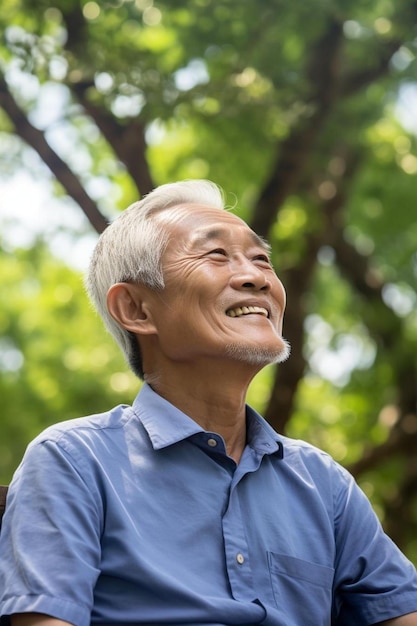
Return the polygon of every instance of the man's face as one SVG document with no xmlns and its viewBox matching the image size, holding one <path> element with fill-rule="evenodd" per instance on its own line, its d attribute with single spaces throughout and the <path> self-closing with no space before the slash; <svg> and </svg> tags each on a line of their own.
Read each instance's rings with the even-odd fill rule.
<svg viewBox="0 0 417 626">
<path fill-rule="evenodd" d="M 165 288 L 156 296 L 153 307 L 153 316 L 159 339 L 160 348 L 169 360 L 194 362 L 206 358 L 219 358 L 249 363 L 259 366 L 283 360 L 288 356 L 288 347 L 281 334 L 285 302 L 285 291 L 270 264 L 267 247 L 257 235 L 238 217 L 228 212 L 205 206 L 196 205 L 191 208 L 178 207 L 161 212 L 159 218 L 170 232 L 169 242 L 162 259 Z"/>
</svg>

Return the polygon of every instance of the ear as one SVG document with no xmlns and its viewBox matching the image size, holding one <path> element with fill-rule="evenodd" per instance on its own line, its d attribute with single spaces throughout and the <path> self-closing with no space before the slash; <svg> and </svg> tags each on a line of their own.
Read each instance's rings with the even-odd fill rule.
<svg viewBox="0 0 417 626">
<path fill-rule="evenodd" d="M 147 298 L 148 292 L 146 287 L 142 285 L 127 283 L 117 283 L 111 286 L 107 294 L 107 305 L 109 313 L 120 326 L 136 334 L 151 334 L 157 332 L 152 320 Z"/>
</svg>

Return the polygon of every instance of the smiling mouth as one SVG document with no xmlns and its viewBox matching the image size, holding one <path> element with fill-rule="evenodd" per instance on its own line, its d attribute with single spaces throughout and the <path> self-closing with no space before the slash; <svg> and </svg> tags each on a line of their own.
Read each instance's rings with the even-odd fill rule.
<svg viewBox="0 0 417 626">
<path fill-rule="evenodd" d="M 226 315 L 233 317 L 239 317 L 251 314 L 258 314 L 268 318 L 269 316 L 267 309 L 257 306 L 245 306 L 241 307 L 237 307 L 226 311 Z"/>
</svg>

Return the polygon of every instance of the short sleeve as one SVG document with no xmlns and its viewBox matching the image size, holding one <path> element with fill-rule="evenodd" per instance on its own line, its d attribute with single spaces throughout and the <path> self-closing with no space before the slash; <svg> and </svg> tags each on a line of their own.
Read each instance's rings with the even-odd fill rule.
<svg viewBox="0 0 417 626">
<path fill-rule="evenodd" d="M 417 584 L 415 568 L 385 533 L 366 496 L 347 472 L 340 467 L 342 479 L 335 504 L 335 533 L 337 553 L 335 588 L 335 623 L 339 626 L 357 626 L 357 624 L 372 624 L 417 610 Z"/>
<path fill-rule="evenodd" d="M 100 557 L 100 536 L 102 524 L 101 496 L 98 492 L 99 487 L 89 477 L 88 468 L 80 467 L 81 461 L 72 457 L 71 452 L 55 441 L 47 440 L 31 444 L 9 488 L 8 501 L 0 538 L 0 608 L 3 624 L 9 623 L 8 615 L 18 612 L 36 612 L 43 613 L 79 626 L 88 626 L 90 622 L 94 587 L 99 573 Z"/>
</svg>

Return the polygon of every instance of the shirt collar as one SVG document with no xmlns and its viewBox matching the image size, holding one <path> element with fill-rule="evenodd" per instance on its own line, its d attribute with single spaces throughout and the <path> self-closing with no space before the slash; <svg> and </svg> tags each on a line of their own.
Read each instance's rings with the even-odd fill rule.
<svg viewBox="0 0 417 626">
<path fill-rule="evenodd" d="M 152 390 L 145 382 L 133 404 L 133 410 L 140 419 L 150 438 L 153 447 L 157 450 L 170 446 L 199 433 L 206 432 L 194 420 Z M 283 444 L 279 436 L 267 422 L 251 407 L 247 406 L 247 421 L 248 445 L 261 454 L 276 454 L 283 459 Z"/>
<path fill-rule="evenodd" d="M 282 440 L 278 434 L 262 416 L 251 407 L 247 405 L 246 409 L 247 427 L 247 444 L 257 452 L 263 454 L 277 454 L 278 457 L 282 459 L 284 455 L 284 448 Z"/>
<path fill-rule="evenodd" d="M 154 449 L 161 449 L 179 442 L 191 436 L 205 431 L 197 423 L 169 402 L 153 391 L 151 387 L 145 383 L 141 389 L 133 404 L 133 410 L 140 419 L 144 426 L 150 438 Z"/>
</svg>

